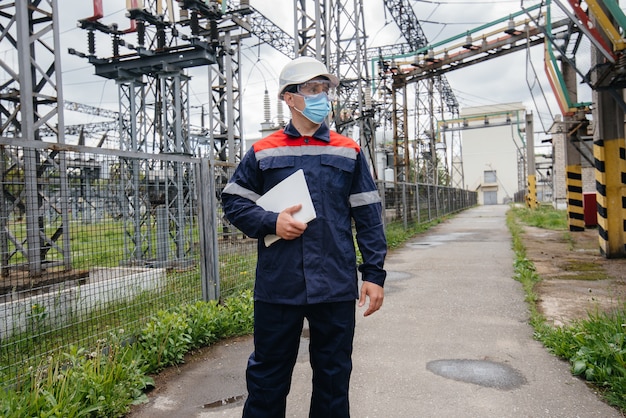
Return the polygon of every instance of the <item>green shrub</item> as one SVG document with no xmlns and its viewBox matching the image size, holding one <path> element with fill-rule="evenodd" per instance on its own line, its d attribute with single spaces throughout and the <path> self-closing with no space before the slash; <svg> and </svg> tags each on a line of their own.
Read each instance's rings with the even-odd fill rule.
<svg viewBox="0 0 626 418">
<path fill-rule="evenodd" d="M 184 356 L 190 349 L 192 345 L 191 332 L 187 316 L 178 312 L 159 311 L 146 325 L 143 329 L 138 343 L 142 350 L 150 372 L 155 372 L 159 371 L 165 367 L 183 362 Z"/>
<path fill-rule="evenodd" d="M 152 378 L 146 375 L 141 353 L 134 346 L 122 344 L 120 336 L 112 334 L 109 340 L 101 340 L 93 352 L 88 353 L 83 349 L 72 347 L 69 352 L 58 358 L 48 358 L 45 363 L 31 373 L 21 389 L 14 388 L 6 390 L 0 400 L 0 415 L 5 418 L 38 417 L 121 417 L 127 413 L 131 404 L 146 400 L 144 389 L 154 384 Z"/>
<path fill-rule="evenodd" d="M 512 208 L 512 210 L 518 219 L 525 224 L 536 227 L 553 230 L 566 230 L 568 227 L 567 211 L 554 209 L 552 206 L 542 206 L 536 209 L 531 209 L 526 207 L 516 206 Z"/>
<path fill-rule="evenodd" d="M 212 302 L 199 302 L 181 307 L 172 311 L 160 311 L 145 325 L 137 338 L 120 331 L 99 342 L 92 353 L 72 346 L 68 353 L 46 359 L 40 366 L 25 373 L 18 386 L 5 389 L 0 399 L 0 416 L 5 418 L 41 417 L 123 417 L 129 410 L 131 404 L 143 402 L 147 399 L 143 391 L 155 383 L 146 373 L 159 371 L 165 367 L 183 362 L 185 354 L 191 349 L 210 344 L 222 338 L 250 333 L 252 329 L 253 304 L 251 291 L 245 291 L 239 296 L 226 299 L 223 305 Z"/>
</svg>

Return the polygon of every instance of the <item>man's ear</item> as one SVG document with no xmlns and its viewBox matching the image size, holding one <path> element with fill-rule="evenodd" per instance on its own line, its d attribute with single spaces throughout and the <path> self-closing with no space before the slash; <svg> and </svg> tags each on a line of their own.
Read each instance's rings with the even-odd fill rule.
<svg viewBox="0 0 626 418">
<path fill-rule="evenodd" d="M 288 107 L 293 107 L 294 105 L 294 96 L 293 94 L 289 92 L 285 92 L 283 95 L 283 99 L 285 103 L 286 103 Z"/>
</svg>

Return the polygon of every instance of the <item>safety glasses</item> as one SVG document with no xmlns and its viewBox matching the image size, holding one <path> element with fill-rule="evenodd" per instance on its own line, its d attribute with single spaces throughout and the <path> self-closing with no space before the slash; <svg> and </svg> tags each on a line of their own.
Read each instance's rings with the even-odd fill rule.
<svg viewBox="0 0 626 418">
<path fill-rule="evenodd" d="M 330 100 L 333 100 L 335 97 L 335 89 L 331 87 L 330 80 L 310 80 L 297 86 L 297 91 L 300 95 L 305 96 L 309 96 L 316 95 L 322 93 L 326 93 Z"/>
</svg>

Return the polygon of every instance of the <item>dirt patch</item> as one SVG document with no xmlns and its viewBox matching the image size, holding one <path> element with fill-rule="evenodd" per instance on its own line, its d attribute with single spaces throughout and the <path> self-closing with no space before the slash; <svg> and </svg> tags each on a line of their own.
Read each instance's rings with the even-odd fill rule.
<svg viewBox="0 0 626 418">
<path fill-rule="evenodd" d="M 590 229 L 580 232 L 553 231 L 526 226 L 522 238 L 526 248 L 527 258 L 533 262 L 539 275 L 543 280 L 536 286 L 535 291 L 539 297 L 538 308 L 548 321 L 556 325 L 567 324 L 574 320 L 587 318 L 590 313 L 611 311 L 626 304 L 626 259 L 608 259 L 600 255 L 597 229 Z"/>
</svg>

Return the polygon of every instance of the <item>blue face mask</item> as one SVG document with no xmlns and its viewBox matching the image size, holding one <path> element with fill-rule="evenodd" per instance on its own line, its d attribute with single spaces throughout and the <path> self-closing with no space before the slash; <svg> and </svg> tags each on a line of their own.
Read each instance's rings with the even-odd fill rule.
<svg viewBox="0 0 626 418">
<path fill-rule="evenodd" d="M 316 124 L 321 124 L 330 112 L 331 108 L 330 102 L 326 93 L 323 92 L 318 94 L 309 96 L 304 96 L 305 106 L 303 112 L 296 108 L 296 110 L 303 114 L 307 119 Z"/>
</svg>

